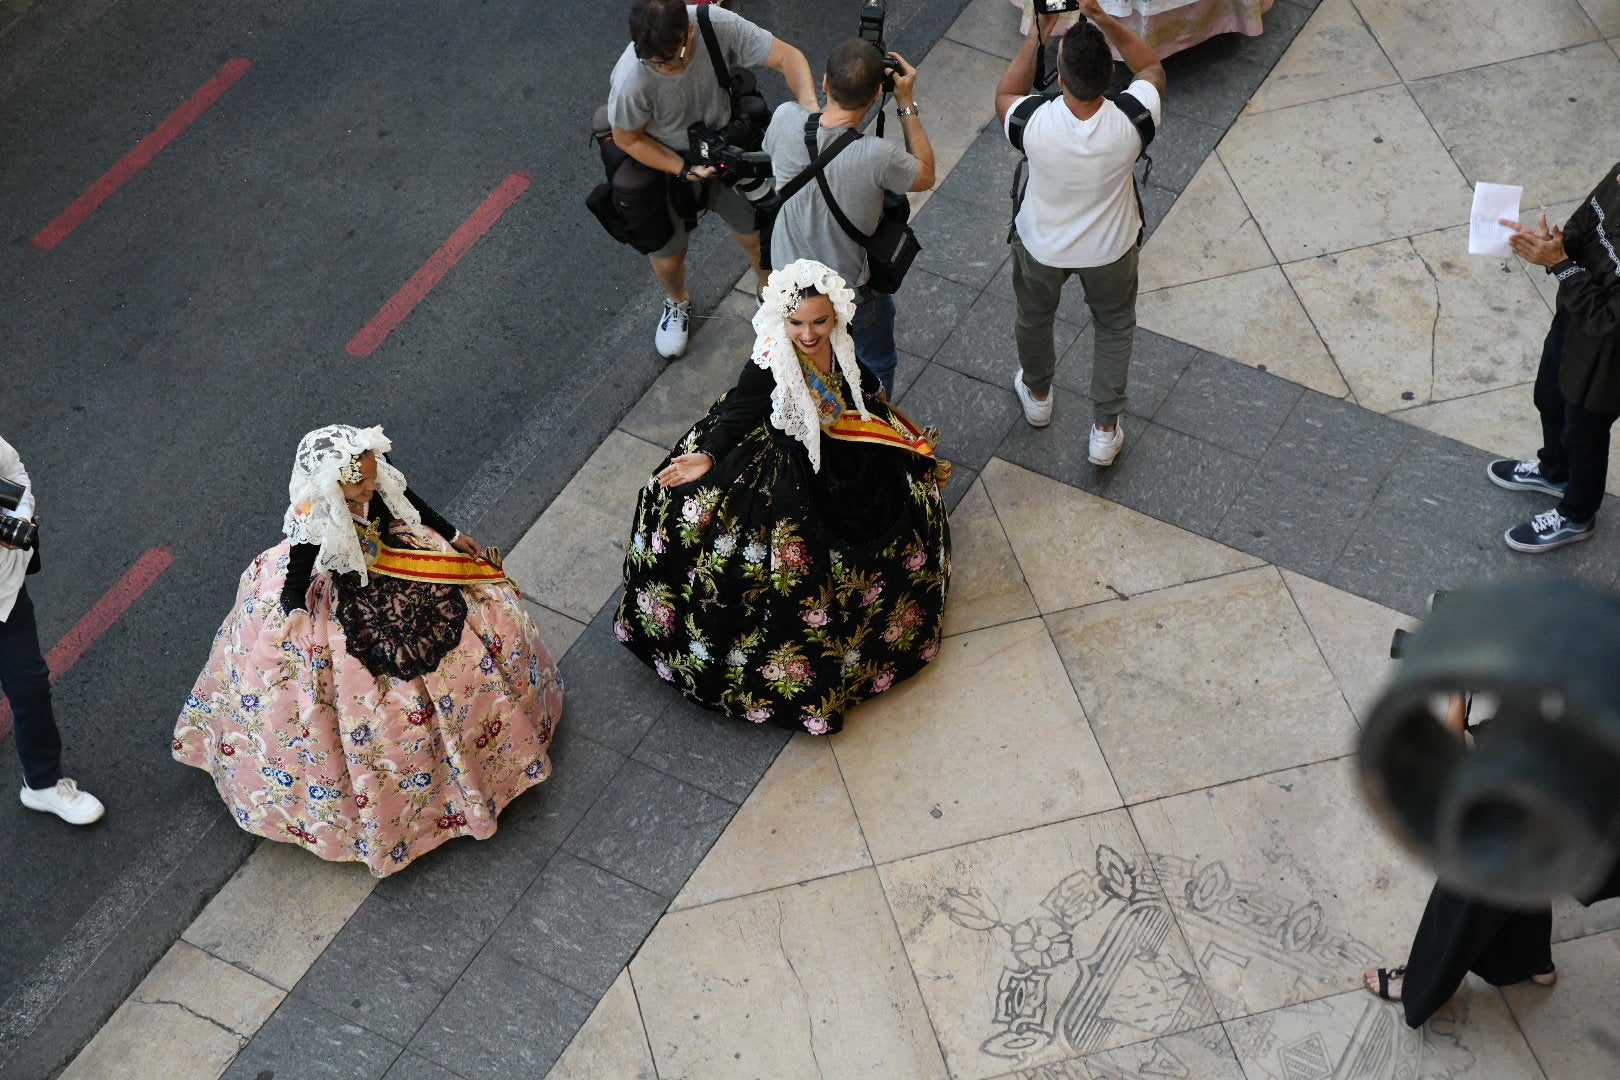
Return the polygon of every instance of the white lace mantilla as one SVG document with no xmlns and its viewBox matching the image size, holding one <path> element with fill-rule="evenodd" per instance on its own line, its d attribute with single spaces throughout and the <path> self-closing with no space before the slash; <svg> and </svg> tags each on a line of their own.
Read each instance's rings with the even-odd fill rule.
<svg viewBox="0 0 1620 1080">
<path fill-rule="evenodd" d="M 289 506 L 284 519 L 283 532 L 293 543 L 319 545 L 315 570 L 337 573 L 357 573 L 367 581 L 366 560 L 340 485 L 339 471 L 369 451 L 376 457 L 377 488 L 392 515 L 410 525 L 420 524 L 420 516 L 405 496 L 406 478 L 383 457 L 392 445 L 380 426 L 362 429 L 340 423 L 309 432 L 300 441 L 289 486 Z"/>
<path fill-rule="evenodd" d="M 762 294 L 764 301 L 752 320 L 757 335 L 751 359 L 758 365 L 773 372 L 774 382 L 770 423 L 805 446 L 813 470 L 820 472 L 820 415 L 785 323 L 806 290 L 828 295 L 837 318 L 830 340 L 834 360 L 849 387 L 856 406 L 864 419 L 868 419 L 853 342 L 848 327 L 855 313 L 854 294 L 841 276 L 824 264 L 811 260 L 799 260 L 771 273 Z"/>
</svg>

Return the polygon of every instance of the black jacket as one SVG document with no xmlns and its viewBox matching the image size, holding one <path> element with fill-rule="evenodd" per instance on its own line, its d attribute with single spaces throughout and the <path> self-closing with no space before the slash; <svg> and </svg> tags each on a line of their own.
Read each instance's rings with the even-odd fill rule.
<svg viewBox="0 0 1620 1080">
<path fill-rule="evenodd" d="M 310 544 L 295 544 L 291 546 L 287 575 L 280 599 L 280 606 L 285 613 L 296 609 L 307 610 L 307 595 L 319 546 Z M 458 536 L 458 530 L 407 487 L 405 497 L 417 511 L 423 524 L 450 541 Z M 394 519 L 379 491 L 373 497 L 368 507 L 367 519 L 382 522 L 385 528 Z"/>
<path fill-rule="evenodd" d="M 1620 412 L 1620 182 L 1616 178 L 1620 166 L 1617 162 L 1563 227 L 1566 259 L 1548 269 L 1558 280 L 1557 305 L 1570 316 L 1559 364 L 1559 386 L 1567 400 L 1596 412 Z"/>
</svg>

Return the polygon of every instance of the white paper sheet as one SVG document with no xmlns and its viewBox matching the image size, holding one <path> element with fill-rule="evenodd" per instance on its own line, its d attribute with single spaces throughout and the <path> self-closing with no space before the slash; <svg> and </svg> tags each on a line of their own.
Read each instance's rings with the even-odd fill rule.
<svg viewBox="0 0 1620 1080">
<path fill-rule="evenodd" d="M 1469 254 L 1505 257 L 1513 254 L 1508 242 L 1513 230 L 1497 223 L 1499 218 L 1519 221 L 1522 187 L 1478 182 L 1475 188 L 1470 219 Z"/>
</svg>

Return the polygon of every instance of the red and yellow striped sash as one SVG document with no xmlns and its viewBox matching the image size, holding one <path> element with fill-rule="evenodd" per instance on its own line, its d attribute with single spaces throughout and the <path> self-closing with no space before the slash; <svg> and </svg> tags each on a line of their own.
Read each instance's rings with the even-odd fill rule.
<svg viewBox="0 0 1620 1080">
<path fill-rule="evenodd" d="M 937 430 L 922 428 L 894 406 L 888 406 L 890 419 L 863 419 L 858 410 L 848 408 L 835 420 L 823 429 L 829 436 L 845 441 L 890 446 L 910 452 L 933 461 L 936 479 L 942 484 L 948 480 L 952 467 L 950 462 L 937 458 L 935 452 L 938 436 Z"/>
<path fill-rule="evenodd" d="M 459 552 L 448 552 L 402 549 L 380 544 L 377 556 L 367 565 L 370 572 L 417 582 L 452 585 L 487 584 L 508 580 L 502 568 L 498 549 L 486 549 L 486 561 L 479 561 Z"/>
</svg>

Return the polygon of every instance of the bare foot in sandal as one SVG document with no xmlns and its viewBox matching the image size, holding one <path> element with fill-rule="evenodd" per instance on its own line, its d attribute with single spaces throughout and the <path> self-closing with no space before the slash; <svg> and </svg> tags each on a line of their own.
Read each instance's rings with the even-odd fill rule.
<svg viewBox="0 0 1620 1080">
<path fill-rule="evenodd" d="M 1397 1002 L 1401 1001 L 1401 990 L 1404 980 L 1405 966 L 1400 966 L 1388 969 L 1382 968 L 1364 971 L 1363 980 L 1366 990 L 1387 1001 Z"/>
<path fill-rule="evenodd" d="M 1549 987 L 1555 984 L 1557 980 L 1557 973 L 1555 969 L 1550 969 L 1546 972 L 1530 976 L 1530 980 L 1540 986 Z"/>
</svg>

